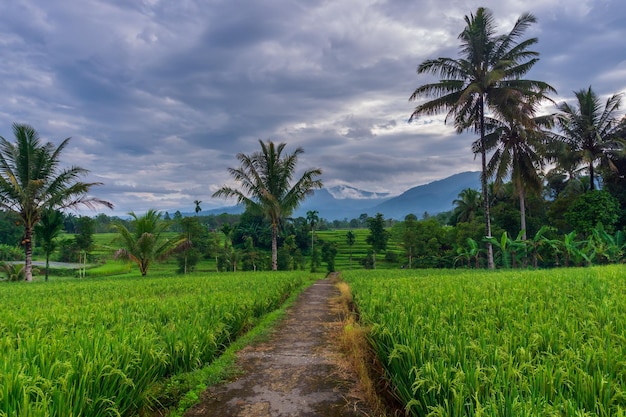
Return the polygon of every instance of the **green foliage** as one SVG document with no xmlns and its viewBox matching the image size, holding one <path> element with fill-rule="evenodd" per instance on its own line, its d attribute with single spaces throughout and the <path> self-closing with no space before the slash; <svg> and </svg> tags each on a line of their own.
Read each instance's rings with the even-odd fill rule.
<svg viewBox="0 0 626 417">
<path fill-rule="evenodd" d="M 149 408 L 163 402 L 153 396 L 163 378 L 197 369 L 214 361 L 229 344 L 266 314 L 278 308 L 289 296 L 308 281 L 305 275 L 301 273 L 203 275 L 190 275 L 183 279 L 170 276 L 138 278 L 78 280 L 21 286 L 0 286 L 0 297 L 3 301 L 3 319 L 0 328 L 0 413 L 10 416 L 28 416 L 32 417 L 81 415 L 93 417 L 123 415 L 149 415 Z"/>
<path fill-rule="evenodd" d="M 25 278 L 25 271 L 24 264 L 22 263 L 0 262 L 0 271 L 4 276 L 3 280 L 11 282 L 23 281 Z"/>
<path fill-rule="evenodd" d="M 564 215 L 565 220 L 578 232 L 587 235 L 591 234 L 593 228 L 602 225 L 607 232 L 612 233 L 613 228 L 619 217 L 620 213 L 620 208 L 619 203 L 609 192 L 602 190 L 594 190 L 583 194 L 576 198 Z"/>
<path fill-rule="evenodd" d="M 390 237 L 390 232 L 385 229 L 385 224 L 383 216 L 381 213 L 377 213 L 375 217 L 367 219 L 368 228 L 370 232 L 366 239 L 366 241 L 372 248 L 374 259 L 373 268 L 375 269 L 376 266 L 375 261 L 375 254 L 385 250 Z"/>
<path fill-rule="evenodd" d="M 166 258 L 176 250 L 185 248 L 187 243 L 187 239 L 168 239 L 164 233 L 169 228 L 169 224 L 161 219 L 161 214 L 155 210 L 150 209 L 141 217 L 132 212 L 128 214 L 132 217 L 130 230 L 120 223 L 116 223 L 114 226 L 119 235 L 116 242 L 120 247 L 116 252 L 116 258 L 130 260 L 138 266 L 142 276 L 146 275 L 152 263 Z"/>
<path fill-rule="evenodd" d="M 16 246 L 5 244 L 0 244 L 0 261 L 18 261 L 24 259 L 24 253 L 22 249 Z"/>
<path fill-rule="evenodd" d="M 333 242 L 323 242 L 322 247 L 322 259 L 327 265 L 327 272 L 335 272 L 335 261 L 337 254 L 337 245 Z"/>
<path fill-rule="evenodd" d="M 0 245 L 19 245 L 24 233 L 23 225 L 18 215 L 10 211 L 0 210 Z"/>
<path fill-rule="evenodd" d="M 343 271 L 342 276 L 349 284 L 363 324 L 372 329 L 368 336 L 394 390 L 412 416 L 482 417 L 501 416 L 619 416 L 626 407 L 626 398 L 623 394 L 623 365 L 626 360 L 622 329 L 626 328 L 626 298 L 626 279 L 621 266 L 578 269 L 556 269 L 548 271 L 500 271 L 487 274 L 483 271 Z"/>
</svg>

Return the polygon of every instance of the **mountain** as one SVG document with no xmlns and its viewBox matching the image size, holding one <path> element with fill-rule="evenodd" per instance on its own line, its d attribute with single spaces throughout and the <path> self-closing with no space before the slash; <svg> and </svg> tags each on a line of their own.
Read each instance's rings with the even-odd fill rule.
<svg viewBox="0 0 626 417">
<path fill-rule="evenodd" d="M 367 208 L 372 207 L 387 200 L 389 198 L 366 198 L 363 196 L 370 195 L 376 196 L 379 194 L 360 190 L 351 187 L 350 193 L 354 196 L 359 196 L 359 198 L 337 198 L 327 189 L 316 190 L 313 195 L 308 197 L 298 209 L 294 213 L 294 217 L 306 217 L 307 211 L 317 210 L 319 217 L 328 220 L 342 219 L 346 218 L 350 219 L 358 217 L 361 213 L 365 213 Z M 333 190 L 336 194 L 338 190 Z"/>
<path fill-rule="evenodd" d="M 361 190 L 347 185 L 337 185 L 339 186 L 334 186 L 327 189 L 330 194 L 336 199 L 384 199 L 390 196 L 390 193 L 382 192 L 374 192 Z"/>
<path fill-rule="evenodd" d="M 370 216 L 379 212 L 383 214 L 385 218 L 391 218 L 403 220 L 406 215 L 411 213 L 416 215 L 420 219 L 425 212 L 432 214 L 448 211 L 453 209 L 453 201 L 458 198 L 459 193 L 464 189 L 469 188 L 480 189 L 480 172 L 463 172 L 443 179 L 409 189 L 400 195 L 390 199 L 372 208 L 373 212 L 367 211 Z"/>
<path fill-rule="evenodd" d="M 453 200 L 457 199 L 460 192 L 466 188 L 480 189 L 480 172 L 463 172 L 431 183 L 414 187 L 397 196 L 392 197 L 387 193 L 369 192 L 345 185 L 316 190 L 312 196 L 307 197 L 299 209 L 294 212 L 293 217 L 306 217 L 307 211 L 317 210 L 319 217 L 330 221 L 357 218 L 364 213 L 370 216 L 382 213 L 385 218 L 403 220 L 406 215 L 411 213 L 421 218 L 424 213 L 435 214 L 451 210 L 453 206 Z M 208 210 L 202 214 L 240 213 L 244 211 L 242 206 L 232 206 L 219 209 Z"/>
</svg>

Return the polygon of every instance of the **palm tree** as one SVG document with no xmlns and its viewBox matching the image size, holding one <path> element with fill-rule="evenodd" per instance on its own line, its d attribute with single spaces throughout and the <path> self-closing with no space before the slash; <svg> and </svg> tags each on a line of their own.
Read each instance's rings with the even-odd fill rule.
<svg viewBox="0 0 626 417">
<path fill-rule="evenodd" d="M 545 129 L 551 128 L 554 122 L 551 115 L 535 117 L 536 110 L 541 100 L 546 98 L 538 94 L 525 102 L 517 102 L 513 97 L 510 104 L 504 107 L 493 117 L 486 118 L 486 129 L 492 132 L 485 136 L 484 144 L 488 151 L 495 150 L 488 163 L 487 172 L 490 177 L 495 175 L 495 188 L 500 187 L 504 179 L 510 175 L 513 186 L 519 195 L 520 213 L 520 220 L 522 239 L 526 240 L 527 233 L 525 207 L 525 197 L 527 191 L 539 192 L 542 187 L 543 179 L 540 174 L 543 170 L 544 162 L 543 156 L 548 133 Z M 473 144 L 475 151 L 480 151 L 481 142 L 477 141 Z"/>
<path fill-rule="evenodd" d="M 286 145 L 283 143 L 276 145 L 271 141 L 264 142 L 259 140 L 261 151 L 248 155 L 241 153 L 236 155 L 241 164 L 239 168 L 229 168 L 229 172 L 236 182 L 240 184 L 240 189 L 224 186 L 214 193 L 212 197 L 236 198 L 239 204 L 244 203 L 247 208 L 264 214 L 270 220 L 272 233 L 272 270 L 277 270 L 277 251 L 278 229 L 284 218 L 289 217 L 305 198 L 315 190 L 322 187 L 322 181 L 318 178 L 321 174 L 321 169 L 307 169 L 293 185 L 291 184 L 299 155 L 305 151 L 299 146 L 294 152 L 283 156 L 283 152 Z"/>
<path fill-rule="evenodd" d="M 130 222 L 130 230 L 121 222 L 117 222 L 113 226 L 119 235 L 117 241 L 121 247 L 116 252 L 115 257 L 121 259 L 126 259 L 136 263 L 140 270 L 142 276 L 146 275 L 151 264 L 155 261 L 163 260 L 172 253 L 177 250 L 182 250 L 189 247 L 189 241 L 186 237 L 176 240 L 167 239 L 164 234 L 169 228 L 170 224 L 160 218 L 162 214 L 150 208 L 143 216 L 138 216 L 133 212 L 127 213 L 133 218 Z"/>
<path fill-rule="evenodd" d="M 313 253 L 314 247 L 314 240 L 315 226 L 319 221 L 318 211 L 316 210 L 309 210 L 306 214 L 306 218 L 309 223 L 311 227 L 311 253 Z"/>
<path fill-rule="evenodd" d="M 50 142 L 43 144 L 34 128 L 25 124 L 13 124 L 14 144 L 0 136 L 0 208 L 18 214 L 22 220 L 24 228 L 24 237 L 22 241 L 25 248 L 25 281 L 32 281 L 32 236 L 34 227 L 40 220 L 43 211 L 47 209 L 62 209 L 83 206 L 94 208 L 97 204 L 112 208 L 112 203 L 87 195 L 92 186 L 101 185 L 101 183 L 80 182 L 79 178 L 88 174 L 88 170 L 75 166 L 60 168 L 60 155 L 71 138 L 64 139 L 57 148 Z"/>
<path fill-rule="evenodd" d="M 454 207 L 453 214 L 457 222 L 470 222 L 474 220 L 482 204 L 482 200 L 481 193 L 477 190 L 470 188 L 466 188 L 461 191 L 458 196 L 458 199 L 453 200 Z"/>
<path fill-rule="evenodd" d="M 576 97 L 576 105 L 572 106 L 565 102 L 557 106 L 560 112 L 557 116 L 557 121 L 562 133 L 561 139 L 574 162 L 570 165 L 586 165 L 589 173 L 591 190 L 595 190 L 595 163 L 599 161 L 603 165 L 615 168 L 610 156 L 618 156 L 625 150 L 626 142 L 618 136 L 626 127 L 626 119 L 618 115 L 622 94 L 615 94 L 608 98 L 603 109 L 600 99 L 591 87 L 574 92 Z"/>
<path fill-rule="evenodd" d="M 56 248 L 56 242 L 55 240 L 59 235 L 63 229 L 63 217 L 62 213 L 56 210 L 43 210 L 40 221 L 34 228 L 35 235 L 41 242 L 42 249 L 44 250 L 45 256 L 45 281 L 48 281 L 49 273 L 49 261 L 50 255 Z"/>
<path fill-rule="evenodd" d="M 195 212 L 197 217 L 198 215 L 198 213 L 202 210 L 200 204 L 203 202 L 199 200 L 194 200 L 195 208 Z"/>
<path fill-rule="evenodd" d="M 346 242 L 349 247 L 350 252 L 349 253 L 349 267 L 351 270 L 352 260 L 352 248 L 356 242 L 356 237 L 353 231 L 349 230 L 346 234 Z"/>
<path fill-rule="evenodd" d="M 475 15 L 465 16 L 466 26 L 458 37 L 461 42 L 460 52 L 462 57 L 458 59 L 442 58 L 426 60 L 417 67 L 417 74 L 429 73 L 441 76 L 438 82 L 422 85 L 414 91 L 409 100 L 414 101 L 423 96 L 435 98 L 416 107 L 410 117 L 410 121 L 422 115 L 432 115 L 444 110 L 448 112 L 446 120 L 452 116 L 457 133 L 470 129 L 480 134 L 482 175 L 481 182 L 487 238 L 491 237 L 491 226 L 489 201 L 487 194 L 487 165 L 485 139 L 486 133 L 485 114 L 488 109 L 497 114 L 502 105 L 513 92 L 523 98 L 554 90 L 551 86 L 544 82 L 521 79 L 538 60 L 538 53 L 527 49 L 537 42 L 537 38 L 531 38 L 518 43 L 517 40 L 536 19 L 531 13 L 520 16 L 508 34 L 496 36 L 494 19 L 490 9 L 479 7 Z M 494 269 L 492 241 L 486 238 L 488 257 L 488 268 Z"/>
</svg>

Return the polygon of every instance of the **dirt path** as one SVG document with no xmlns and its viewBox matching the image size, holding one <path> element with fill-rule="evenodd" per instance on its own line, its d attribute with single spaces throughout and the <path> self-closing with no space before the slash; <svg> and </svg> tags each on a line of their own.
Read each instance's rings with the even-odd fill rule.
<svg viewBox="0 0 626 417">
<path fill-rule="evenodd" d="M 375 416 L 362 403 L 355 389 L 355 377 L 342 366 L 341 356 L 333 339 L 337 333 L 339 314 L 331 307 L 330 300 L 340 293 L 329 280 L 320 280 L 305 291 L 288 311 L 286 319 L 276 329 L 269 341 L 243 349 L 238 355 L 238 363 L 246 373 L 234 382 L 208 389 L 203 395 L 200 403 L 186 413 L 186 417 L 230 416 L 253 417 L 338 417 Z"/>
</svg>

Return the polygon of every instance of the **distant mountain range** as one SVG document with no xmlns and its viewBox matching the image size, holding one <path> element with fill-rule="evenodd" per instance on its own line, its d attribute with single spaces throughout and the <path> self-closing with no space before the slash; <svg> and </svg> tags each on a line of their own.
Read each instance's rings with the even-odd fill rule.
<svg viewBox="0 0 626 417">
<path fill-rule="evenodd" d="M 401 220 L 408 214 L 413 213 L 420 219 L 424 213 L 435 214 L 453 209 L 453 200 L 457 199 L 460 192 L 466 188 L 480 189 L 480 172 L 463 172 L 431 183 L 414 187 L 393 198 L 389 193 L 379 193 L 367 191 L 344 185 L 320 189 L 305 200 L 300 208 L 294 213 L 294 217 L 306 217 L 307 211 L 317 210 L 319 217 L 330 221 L 356 218 L 365 213 L 369 216 L 373 216 L 380 212 L 386 218 Z M 202 214 L 241 213 L 244 208 L 237 206 L 208 210 Z"/>
</svg>

